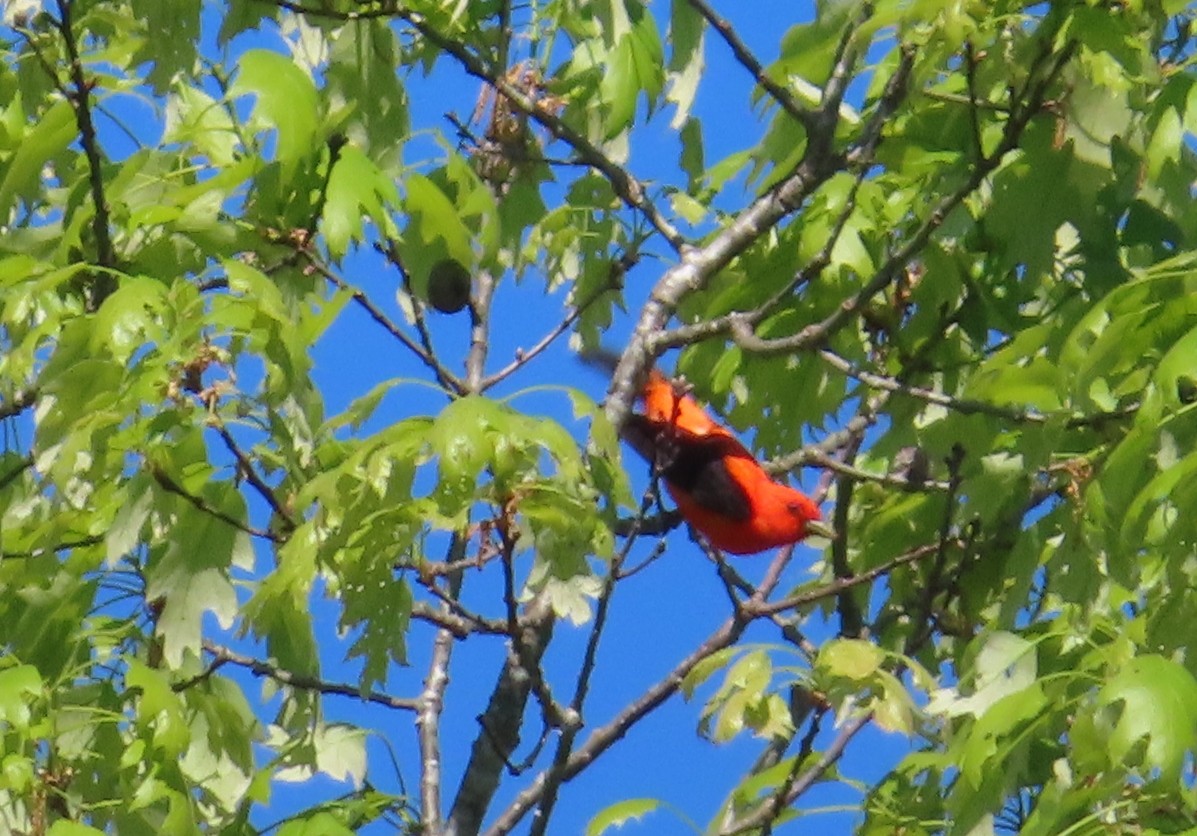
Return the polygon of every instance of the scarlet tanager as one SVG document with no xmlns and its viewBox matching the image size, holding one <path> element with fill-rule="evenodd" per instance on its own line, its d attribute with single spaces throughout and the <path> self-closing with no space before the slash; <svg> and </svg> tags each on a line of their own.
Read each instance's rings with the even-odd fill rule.
<svg viewBox="0 0 1197 836">
<path fill-rule="evenodd" d="M 799 491 L 771 479 L 752 454 L 730 431 L 710 417 L 692 397 L 678 392 L 671 381 L 653 369 L 642 392 L 644 413 L 631 413 L 621 431 L 623 438 L 657 469 L 683 518 L 717 548 L 740 556 L 798 542 L 811 533 L 827 534 L 828 530 L 818 522 L 821 516 L 814 501 Z"/>
</svg>

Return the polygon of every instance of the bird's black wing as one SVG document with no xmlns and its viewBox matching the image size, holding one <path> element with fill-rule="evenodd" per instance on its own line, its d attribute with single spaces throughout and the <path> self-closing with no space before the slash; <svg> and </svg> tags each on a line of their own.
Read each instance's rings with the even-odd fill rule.
<svg viewBox="0 0 1197 836">
<path fill-rule="evenodd" d="M 752 508 L 749 496 L 728 470 L 725 462 L 728 457 L 752 459 L 751 455 L 734 437 L 719 435 L 696 435 L 669 423 L 652 421 L 644 415 L 631 414 L 624 425 L 621 435 L 640 455 L 653 465 L 672 488 L 688 495 L 698 504 L 736 521 L 745 521 L 751 516 Z"/>
</svg>

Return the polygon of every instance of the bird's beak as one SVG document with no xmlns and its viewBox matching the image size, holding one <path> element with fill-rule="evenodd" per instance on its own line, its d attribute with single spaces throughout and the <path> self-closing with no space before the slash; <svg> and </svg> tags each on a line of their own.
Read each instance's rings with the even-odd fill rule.
<svg viewBox="0 0 1197 836">
<path fill-rule="evenodd" d="M 807 536 L 813 536 L 822 537 L 832 541 L 836 538 L 836 532 L 831 526 L 820 521 L 811 521 L 806 523 L 805 530 Z"/>
</svg>

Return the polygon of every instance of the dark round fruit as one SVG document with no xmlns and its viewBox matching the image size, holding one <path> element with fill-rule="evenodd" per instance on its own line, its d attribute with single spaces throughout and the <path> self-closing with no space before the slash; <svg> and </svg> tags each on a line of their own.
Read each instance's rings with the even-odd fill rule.
<svg viewBox="0 0 1197 836">
<path fill-rule="evenodd" d="M 1183 404 L 1190 404 L 1197 401 L 1197 380 L 1190 376 L 1186 375 L 1181 375 L 1176 379 L 1177 393 L 1178 400 Z"/>
<path fill-rule="evenodd" d="M 454 259 L 444 259 L 433 265 L 429 274 L 428 289 L 428 301 L 431 306 L 442 313 L 452 314 L 460 311 L 469 303 L 471 287 L 471 276 L 466 267 Z"/>
</svg>

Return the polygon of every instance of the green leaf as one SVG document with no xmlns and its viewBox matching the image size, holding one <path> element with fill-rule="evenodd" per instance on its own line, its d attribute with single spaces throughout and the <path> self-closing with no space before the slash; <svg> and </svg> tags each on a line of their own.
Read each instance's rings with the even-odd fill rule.
<svg viewBox="0 0 1197 836">
<path fill-rule="evenodd" d="M 728 647 L 720 650 L 704 658 L 693 667 L 686 675 L 681 684 L 681 690 L 687 700 L 692 698 L 696 689 L 712 675 L 717 671 L 727 665 L 733 656 L 742 651 L 738 647 Z"/>
<path fill-rule="evenodd" d="M 1106 733 L 1111 764 L 1140 764 L 1149 769 L 1160 769 L 1165 782 L 1179 781 L 1187 757 L 1191 757 L 1197 737 L 1197 681 L 1184 666 L 1155 654 L 1135 657 L 1098 692 L 1096 725 Z M 1138 757 L 1131 755 L 1142 742 L 1146 747 Z"/>
<path fill-rule="evenodd" d="M 312 743 L 315 749 L 314 765 L 303 764 L 282 770 L 276 774 L 277 780 L 290 781 L 307 780 L 313 774 L 313 768 L 338 781 L 350 782 L 356 787 L 360 787 L 365 775 L 366 765 L 365 732 L 361 729 L 345 724 L 320 724 L 312 733 Z"/>
<path fill-rule="evenodd" d="M 690 113 L 705 66 L 704 45 L 705 20 L 693 4 L 682 0 L 672 0 L 670 8 L 670 26 L 669 39 L 672 49 L 668 66 L 670 84 L 667 99 L 675 104 L 677 109 L 669 125 L 674 130 L 697 123 L 690 118 Z M 683 133 L 683 144 L 687 140 Z"/>
<path fill-rule="evenodd" d="M 970 714 L 980 718 L 1001 699 L 1030 687 L 1034 683 L 1038 668 L 1035 645 L 1012 633 L 997 631 L 985 637 L 972 668 L 973 694 L 964 698 L 954 689 L 946 689 L 933 694 L 927 709 L 928 713 L 942 713 L 952 717 Z"/>
<path fill-rule="evenodd" d="M 77 128 L 73 108 L 67 100 L 61 99 L 55 102 L 36 120 L 20 142 L 15 153 L 6 167 L 0 180 L 0 218 L 7 218 L 17 200 L 31 198 L 36 193 L 43 167 L 47 161 L 63 152 L 77 136 Z"/>
<path fill-rule="evenodd" d="M 687 191 L 692 193 L 698 190 L 705 164 L 705 155 L 701 123 L 697 119 L 689 118 L 680 129 L 681 150 L 679 161 L 680 168 L 687 176 Z M 706 215 L 706 206 L 695 200 L 695 206 L 682 213 L 690 223 L 695 223 Z M 702 208 L 701 214 L 697 208 Z"/>
<path fill-rule="evenodd" d="M 38 671 L 33 665 L 23 664 L 0 671 L 0 722 L 6 723 L 19 733 L 28 730 L 32 715 L 31 706 L 31 698 L 35 698 L 42 694 L 42 680 Z"/>
<path fill-rule="evenodd" d="M 639 89 L 636 77 L 635 47 L 630 36 L 623 36 L 607 56 L 607 69 L 600 84 L 600 91 L 606 110 L 605 130 L 603 138 L 608 140 L 620 134 L 630 126 L 634 115 Z"/>
<path fill-rule="evenodd" d="M 150 515 L 153 505 L 153 494 L 147 479 L 134 479 L 126 489 L 129 498 L 121 505 L 105 537 L 106 559 L 110 567 L 134 548 L 140 540 L 142 527 Z"/>
<path fill-rule="evenodd" d="M 350 144 L 343 147 L 330 175 L 328 185 L 321 228 L 334 259 L 344 255 L 351 241 L 361 240 L 364 218 L 376 221 L 384 216 L 384 208 L 398 205 L 398 193 L 393 180 L 387 176 L 356 146 Z"/>
<path fill-rule="evenodd" d="M 610 805 L 592 817 L 586 828 L 586 836 L 599 836 L 611 828 L 617 828 L 631 821 L 638 821 L 648 814 L 657 810 L 663 805 L 659 799 L 649 798 L 636 798 L 623 800 Z"/>
<path fill-rule="evenodd" d="M 286 822 L 278 831 L 278 836 L 354 836 L 354 830 L 348 827 L 338 818 L 331 813 L 322 811 L 302 818 Z"/>
<path fill-rule="evenodd" d="M 237 77 L 229 92 L 231 96 L 250 94 L 256 95 L 254 116 L 277 130 L 276 159 L 283 164 L 284 171 L 292 171 L 297 162 L 310 157 L 318 151 L 322 144 L 317 141 L 318 115 L 318 95 L 312 80 L 296 63 L 280 53 L 264 49 L 251 49 L 239 58 Z"/>
<path fill-rule="evenodd" d="M 129 691 L 140 691 L 137 707 L 138 722 L 142 729 L 149 732 L 154 745 L 163 749 L 169 757 L 181 755 L 190 740 L 190 729 L 181 697 L 175 693 L 167 676 L 161 671 L 150 667 L 137 659 L 130 659 L 124 682 Z"/>
<path fill-rule="evenodd" d="M 223 167 L 232 166 L 236 161 L 240 143 L 235 124 L 226 110 L 203 90 L 188 86 L 179 86 L 167 100 L 163 141 L 167 143 L 187 143 L 210 159 L 215 166 Z"/>
<path fill-rule="evenodd" d="M 871 678 L 883 662 L 885 657 L 882 650 L 870 642 L 858 639 L 838 639 L 825 644 L 820 650 L 817 663 L 818 669 L 832 676 L 841 677 L 855 681 L 862 681 Z"/>
</svg>

